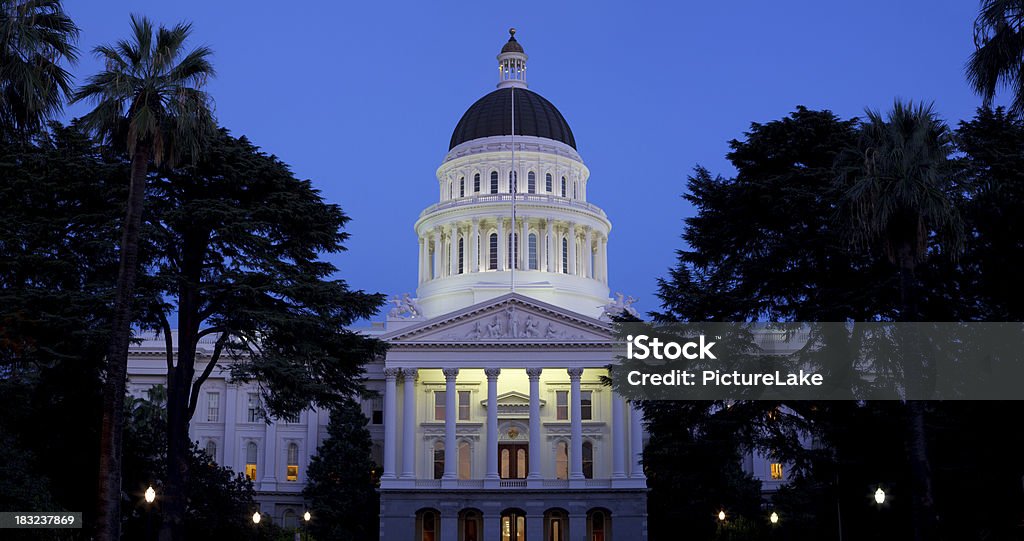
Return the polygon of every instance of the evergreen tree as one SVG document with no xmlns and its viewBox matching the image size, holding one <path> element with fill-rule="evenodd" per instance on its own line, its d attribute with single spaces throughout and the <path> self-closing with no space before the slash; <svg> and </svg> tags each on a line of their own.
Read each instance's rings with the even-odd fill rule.
<svg viewBox="0 0 1024 541">
<path fill-rule="evenodd" d="M 370 435 L 366 427 L 367 421 L 356 401 L 347 401 L 332 409 L 328 427 L 328 435 L 310 463 L 304 495 L 310 502 L 312 518 L 309 527 L 313 536 L 319 541 L 366 541 L 377 539 L 378 533 L 379 498 L 375 488 L 375 465 L 370 458 L 371 444 Z"/>
</svg>

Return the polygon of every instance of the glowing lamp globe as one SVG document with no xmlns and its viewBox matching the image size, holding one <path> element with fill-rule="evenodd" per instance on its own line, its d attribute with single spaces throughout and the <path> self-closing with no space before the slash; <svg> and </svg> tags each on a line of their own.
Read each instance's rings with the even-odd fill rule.
<svg viewBox="0 0 1024 541">
<path fill-rule="evenodd" d="M 885 501 L 886 495 L 883 489 L 880 487 L 874 492 L 874 498 L 877 504 L 882 505 Z"/>
<path fill-rule="evenodd" d="M 150 485 L 146 490 L 144 496 L 146 503 L 153 503 L 155 499 L 156 495 L 154 488 Z"/>
<path fill-rule="evenodd" d="M 252 517 L 252 519 L 254 524 L 259 524 L 261 520 L 261 516 L 259 512 L 255 512 Z"/>
</svg>

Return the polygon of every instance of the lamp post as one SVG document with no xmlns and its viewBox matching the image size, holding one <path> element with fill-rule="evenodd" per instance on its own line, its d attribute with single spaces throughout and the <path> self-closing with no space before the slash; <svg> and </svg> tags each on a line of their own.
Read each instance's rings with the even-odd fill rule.
<svg viewBox="0 0 1024 541">
<path fill-rule="evenodd" d="M 877 505 L 881 506 L 885 503 L 886 495 L 885 491 L 879 486 L 874 493 L 874 499 Z"/>
<path fill-rule="evenodd" d="M 252 520 L 254 527 L 254 539 L 259 539 L 259 533 L 258 526 L 262 518 L 260 512 L 256 511 L 252 516 Z"/>
<path fill-rule="evenodd" d="M 311 513 L 307 510 L 303 515 L 305 539 L 308 541 L 308 531 L 309 523 L 311 519 Z"/>
<path fill-rule="evenodd" d="M 152 531 L 152 508 L 156 498 L 156 493 L 153 487 L 150 485 L 146 490 L 144 494 L 144 499 L 146 503 L 146 540 L 148 541 L 153 538 Z"/>
</svg>

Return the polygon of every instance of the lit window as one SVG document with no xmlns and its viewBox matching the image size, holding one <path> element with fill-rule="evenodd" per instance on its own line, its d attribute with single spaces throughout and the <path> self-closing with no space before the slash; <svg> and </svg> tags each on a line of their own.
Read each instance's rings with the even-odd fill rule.
<svg viewBox="0 0 1024 541">
<path fill-rule="evenodd" d="M 434 445 L 433 459 L 434 469 L 434 479 L 442 479 L 444 472 L 444 460 L 445 458 L 444 443 L 438 440 Z"/>
<path fill-rule="evenodd" d="M 247 421 L 253 423 L 260 421 L 262 417 L 258 393 L 248 393 L 248 398 Z"/>
<path fill-rule="evenodd" d="M 560 479 L 563 480 L 568 479 L 568 444 L 564 441 L 559 441 L 556 446 L 556 479 Z"/>
<path fill-rule="evenodd" d="M 528 268 L 531 270 L 538 270 L 537 247 L 537 234 L 531 233 L 528 237 Z"/>
<path fill-rule="evenodd" d="M 298 457 L 299 459 L 298 446 L 296 443 L 289 443 L 287 450 L 287 461 L 286 480 L 290 482 L 297 481 L 298 477 Z"/>
<path fill-rule="evenodd" d="M 536 178 L 535 173 L 531 171 L 528 174 L 528 193 L 536 193 Z"/>
<path fill-rule="evenodd" d="M 457 397 L 458 399 L 458 420 L 462 421 L 466 421 L 470 420 L 470 391 L 458 391 Z"/>
<path fill-rule="evenodd" d="M 592 420 L 593 416 L 593 391 L 581 391 L 581 420 Z"/>
<path fill-rule="evenodd" d="M 582 464 L 583 474 L 585 478 L 592 479 L 593 475 L 594 460 L 593 459 L 593 444 L 589 441 L 585 441 L 582 445 Z"/>
<path fill-rule="evenodd" d="M 490 194 L 498 194 L 498 179 L 499 179 L 497 171 L 492 171 L 490 179 Z"/>
<path fill-rule="evenodd" d="M 219 422 L 219 393 L 212 392 L 207 394 L 208 398 L 208 407 L 207 422 Z"/>
<path fill-rule="evenodd" d="M 458 447 L 458 475 L 459 479 L 471 479 L 471 465 L 470 444 L 467 442 L 461 442 Z"/>
<path fill-rule="evenodd" d="M 489 261 L 488 268 L 491 270 L 496 270 L 498 265 L 498 237 L 496 233 L 492 233 L 489 237 Z"/>
<path fill-rule="evenodd" d="M 568 420 L 569 416 L 568 395 L 568 391 L 556 391 L 556 420 Z"/>
<path fill-rule="evenodd" d="M 473 189 L 474 193 L 479 193 L 480 191 L 480 175 L 481 174 L 477 173 L 474 176 L 474 182 Z"/>
<path fill-rule="evenodd" d="M 770 471 L 771 479 L 776 480 L 781 480 L 783 477 L 783 468 L 781 463 L 770 463 Z"/>
<path fill-rule="evenodd" d="M 258 449 L 255 442 L 250 442 L 247 444 L 245 473 L 250 480 L 255 481 L 257 472 L 257 465 Z"/>
<path fill-rule="evenodd" d="M 421 528 L 422 532 L 421 541 L 436 541 L 437 519 L 433 511 L 424 511 L 421 520 Z"/>
<path fill-rule="evenodd" d="M 435 420 L 445 420 L 446 391 L 434 391 L 434 416 Z"/>
<path fill-rule="evenodd" d="M 550 194 L 553 190 L 552 180 L 552 176 L 549 172 L 547 175 L 546 173 L 545 184 L 545 191 Z"/>
</svg>

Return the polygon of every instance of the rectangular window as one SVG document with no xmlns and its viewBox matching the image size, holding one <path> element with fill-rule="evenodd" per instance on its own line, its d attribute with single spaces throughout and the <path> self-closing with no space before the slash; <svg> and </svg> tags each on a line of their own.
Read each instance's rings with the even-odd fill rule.
<svg viewBox="0 0 1024 541">
<path fill-rule="evenodd" d="M 783 469 L 781 463 L 770 463 L 770 471 L 771 479 L 776 480 L 781 480 L 783 477 Z"/>
<path fill-rule="evenodd" d="M 298 465 L 288 465 L 286 473 L 286 481 L 293 482 L 297 481 L 298 475 Z"/>
<path fill-rule="evenodd" d="M 592 420 L 593 416 L 593 404 L 592 400 L 593 396 L 593 391 L 581 391 L 581 420 Z"/>
<path fill-rule="evenodd" d="M 247 422 L 253 423 L 261 421 L 261 415 L 259 397 L 257 393 L 248 393 Z"/>
<path fill-rule="evenodd" d="M 446 391 L 434 391 L 434 419 L 442 421 L 445 420 Z"/>
<path fill-rule="evenodd" d="M 470 420 L 470 391 L 458 391 L 457 397 L 458 399 L 458 420 L 462 421 L 466 421 Z"/>
<path fill-rule="evenodd" d="M 569 416 L 568 395 L 568 391 L 556 391 L 556 419 L 561 421 L 568 420 Z"/>
<path fill-rule="evenodd" d="M 382 398 L 378 397 L 371 400 L 371 423 L 377 425 L 383 424 L 383 402 Z"/>
<path fill-rule="evenodd" d="M 219 393 L 213 392 L 207 393 L 208 399 L 208 403 L 207 422 L 219 422 Z"/>
<path fill-rule="evenodd" d="M 255 481 L 256 479 L 256 463 L 247 463 L 245 471 L 246 475 L 250 480 Z"/>
</svg>

